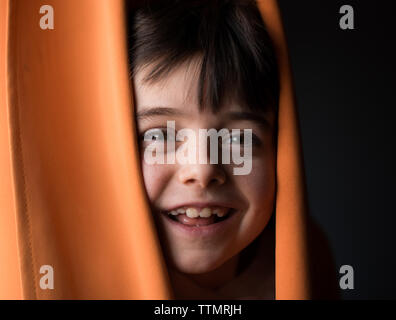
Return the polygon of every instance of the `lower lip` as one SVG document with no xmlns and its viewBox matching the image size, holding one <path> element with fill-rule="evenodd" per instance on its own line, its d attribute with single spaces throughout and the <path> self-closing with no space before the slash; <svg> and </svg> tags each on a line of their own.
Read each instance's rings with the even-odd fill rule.
<svg viewBox="0 0 396 320">
<path fill-rule="evenodd" d="M 233 210 L 230 214 L 230 216 L 224 220 L 219 222 L 204 226 L 188 226 L 173 220 L 167 216 L 167 213 L 161 213 L 160 215 L 165 222 L 165 224 L 170 226 L 175 232 L 179 233 L 188 237 L 210 237 L 216 235 L 222 234 L 228 229 L 230 225 L 232 225 L 239 215 L 237 211 Z"/>
</svg>

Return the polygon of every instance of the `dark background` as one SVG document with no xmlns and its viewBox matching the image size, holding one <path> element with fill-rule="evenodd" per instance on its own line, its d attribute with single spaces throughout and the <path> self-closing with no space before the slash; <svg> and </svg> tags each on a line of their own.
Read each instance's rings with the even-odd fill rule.
<svg viewBox="0 0 396 320">
<path fill-rule="evenodd" d="M 348 264 L 354 268 L 355 290 L 341 290 L 343 299 L 396 299 L 396 279 L 394 272 L 396 265 L 394 246 L 396 238 L 396 213 L 392 204 L 395 193 L 394 183 L 391 175 L 391 167 L 395 163 L 391 157 L 394 144 L 392 137 L 394 123 L 393 112 L 395 105 L 395 51 L 392 46 L 396 38 L 394 33 L 396 21 L 394 7 L 391 1 L 289 0 L 279 0 L 288 41 L 293 71 L 303 143 L 306 173 L 311 214 L 323 229 L 329 240 L 335 258 L 337 274 L 341 265 Z M 340 7 L 345 4 L 353 5 L 355 17 L 355 30 L 341 30 L 339 26 Z"/>
</svg>

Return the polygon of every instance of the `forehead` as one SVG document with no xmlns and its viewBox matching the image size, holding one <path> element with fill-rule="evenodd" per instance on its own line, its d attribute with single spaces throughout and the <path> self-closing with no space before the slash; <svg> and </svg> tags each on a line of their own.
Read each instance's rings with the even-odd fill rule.
<svg viewBox="0 0 396 320">
<path fill-rule="evenodd" d="M 149 65 L 139 69 L 134 78 L 134 85 L 136 105 L 137 109 L 152 107 L 157 107 L 161 105 L 174 108 L 193 109 L 198 106 L 199 63 L 196 60 L 191 62 L 185 63 L 175 68 L 167 75 L 155 81 L 147 81 L 146 78 L 148 74 L 152 71 L 152 66 Z"/>
</svg>

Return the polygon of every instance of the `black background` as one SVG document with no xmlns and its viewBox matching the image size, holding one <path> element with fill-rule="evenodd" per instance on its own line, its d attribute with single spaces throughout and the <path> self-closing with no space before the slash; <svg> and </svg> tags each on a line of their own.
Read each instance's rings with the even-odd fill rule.
<svg viewBox="0 0 396 320">
<path fill-rule="evenodd" d="M 323 229 L 329 240 L 336 261 L 337 273 L 341 265 L 352 265 L 355 277 L 355 290 L 341 290 L 343 299 L 396 299 L 396 278 L 394 274 L 396 267 L 394 245 L 396 238 L 396 213 L 393 207 L 394 185 L 390 170 L 395 163 L 391 157 L 394 144 L 392 135 L 394 123 L 393 112 L 395 105 L 394 91 L 395 53 L 393 46 L 396 20 L 392 2 L 384 0 L 378 1 L 298 0 L 280 0 L 293 71 L 303 143 L 306 174 L 311 214 Z M 338 9 L 345 4 L 353 5 L 355 18 L 355 30 L 341 30 L 339 23 L 341 16 Z"/>
</svg>

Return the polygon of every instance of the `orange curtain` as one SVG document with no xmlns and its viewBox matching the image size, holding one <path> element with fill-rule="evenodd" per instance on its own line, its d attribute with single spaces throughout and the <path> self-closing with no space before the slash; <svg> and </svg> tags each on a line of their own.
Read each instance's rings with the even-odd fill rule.
<svg viewBox="0 0 396 320">
<path fill-rule="evenodd" d="M 123 0 L 49 0 L 45 2 L 54 8 L 55 30 L 41 30 L 39 26 L 41 1 L 0 0 L 0 282 L 0 299 L 171 299 L 173 295 L 153 221 L 145 199 L 136 146 L 132 99 L 128 76 Z M 274 42 L 279 60 L 281 88 L 280 93 L 276 220 L 276 299 L 310 299 L 306 242 L 306 205 L 300 142 L 289 65 L 280 16 L 275 0 L 258 0 L 259 6 Z M 43 290 L 40 286 L 40 267 L 48 264 L 54 268 L 54 290 Z"/>
<path fill-rule="evenodd" d="M 276 299 L 309 299 L 311 291 L 309 275 L 307 236 L 307 205 L 303 166 L 301 142 L 298 125 L 298 119 L 295 105 L 294 92 L 287 48 L 281 17 L 276 1 L 270 0 L 258 0 L 257 2 L 274 44 L 279 65 L 280 87 L 280 93 L 278 125 L 277 180 L 276 215 L 276 219 L 275 288 Z"/>
</svg>

